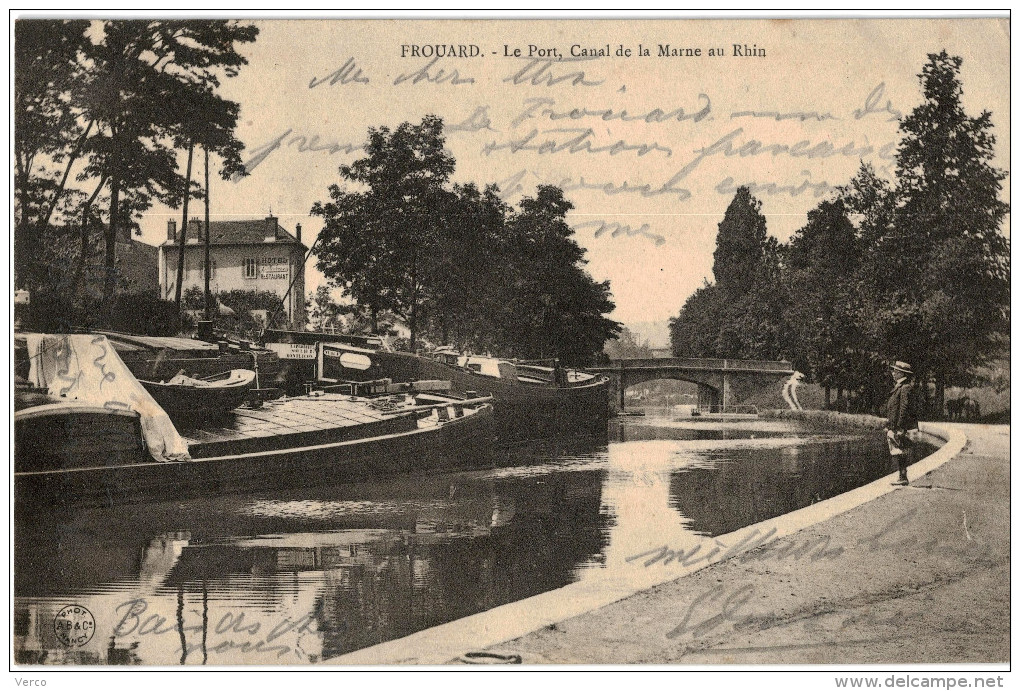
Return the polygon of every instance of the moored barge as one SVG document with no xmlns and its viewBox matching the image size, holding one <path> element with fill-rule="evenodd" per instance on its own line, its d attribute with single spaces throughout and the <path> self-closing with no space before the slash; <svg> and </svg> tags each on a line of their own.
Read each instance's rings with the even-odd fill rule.
<svg viewBox="0 0 1020 691">
<path fill-rule="evenodd" d="M 108 505 L 209 494 L 339 483 L 370 473 L 415 472 L 436 468 L 489 463 L 487 449 L 491 439 L 492 408 L 487 397 L 464 398 L 449 394 L 438 383 L 372 386 L 383 395 L 366 395 L 355 385 L 235 409 L 228 418 L 179 432 L 161 408 L 130 373 L 103 336 L 30 336 L 34 393 L 26 394 L 15 413 L 15 508 L 28 505 L 42 509 L 62 504 Z"/>
</svg>

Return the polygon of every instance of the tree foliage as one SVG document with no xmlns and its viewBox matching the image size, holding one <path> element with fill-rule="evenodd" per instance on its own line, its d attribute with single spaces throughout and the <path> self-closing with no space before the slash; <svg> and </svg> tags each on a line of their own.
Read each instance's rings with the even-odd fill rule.
<svg viewBox="0 0 1020 691">
<path fill-rule="evenodd" d="M 332 329 L 342 329 L 345 325 L 343 306 L 333 300 L 330 288 L 327 284 L 322 284 L 313 292 L 309 292 L 305 302 L 306 316 L 306 323 L 311 330 L 320 332 Z"/>
<path fill-rule="evenodd" d="M 446 150 L 441 119 L 427 115 L 420 124 L 403 123 L 394 130 L 384 127 L 370 129 L 365 157 L 339 168 L 342 182 L 329 187 L 330 201 L 316 203 L 311 212 L 325 219 L 316 249 L 319 269 L 372 316 L 373 328 L 378 331 L 378 316 L 388 309 L 401 318 L 410 330 L 410 342 L 415 345 L 423 336 L 435 343 L 454 343 L 462 348 L 520 358 L 556 358 L 575 364 L 589 362 L 599 354 L 607 338 L 615 334 L 619 326 L 603 316 L 614 308 L 607 283 L 594 282 L 584 269 L 584 251 L 573 238 L 565 216 L 572 206 L 560 189 L 544 185 L 513 210 L 502 201 L 495 185 L 481 189 L 473 183 L 450 185 L 456 163 Z"/>
<path fill-rule="evenodd" d="M 798 370 L 813 373 L 816 381 L 827 388 L 839 387 L 853 377 L 852 351 L 858 342 L 853 311 L 856 276 L 859 265 L 859 249 L 856 231 L 849 219 L 842 199 L 825 201 L 809 212 L 807 224 L 793 235 L 787 250 L 784 276 L 787 294 L 792 296 L 784 316 L 797 346 L 791 357 Z"/>
<path fill-rule="evenodd" d="M 748 187 L 739 187 L 718 227 L 717 244 L 714 254 L 713 272 L 716 284 L 729 295 L 736 296 L 748 293 L 763 276 L 769 251 L 775 247 L 775 240 L 768 236 L 765 216 L 760 212 L 761 202 L 752 196 Z"/>
<path fill-rule="evenodd" d="M 955 381 L 997 351 L 995 337 L 1009 326 L 1009 245 L 1000 228 L 1009 206 L 998 198 L 1005 173 L 991 165 L 995 142 L 989 111 L 972 118 L 962 110 L 959 70 L 963 60 L 945 53 L 931 54 L 919 77 L 924 101 L 899 124 L 902 138 L 897 154 L 897 211 L 889 234 L 879 241 L 876 252 L 883 255 L 908 255 L 912 259 L 895 275 L 887 293 L 875 297 L 887 322 L 879 326 L 891 336 L 886 345 L 911 357 L 922 372 L 932 372 L 940 390 L 948 380 Z"/>
<path fill-rule="evenodd" d="M 511 251 L 507 223 L 511 210 L 501 198 L 497 187 L 490 185 L 481 190 L 473 183 L 454 185 L 443 220 L 445 227 L 441 236 L 440 263 L 429 293 L 428 319 L 425 329 L 426 336 L 433 342 L 456 345 L 475 352 L 500 351 L 505 339 L 503 317 L 511 296 L 502 269 L 510 267 L 506 259 Z"/>
<path fill-rule="evenodd" d="M 677 317 L 671 319 L 669 324 L 673 356 L 678 357 L 716 357 L 719 352 L 718 341 L 719 329 L 725 305 L 723 293 L 717 285 L 707 282 L 687 298 Z"/>
<path fill-rule="evenodd" d="M 104 300 L 109 308 L 116 283 L 116 238 L 119 231 L 158 201 L 176 207 L 192 188 L 178 173 L 178 150 L 195 140 L 224 158 L 224 176 L 238 172 L 241 145 L 232 137 L 237 118 L 237 105 L 216 95 L 221 79 L 235 75 L 246 59 L 235 50 L 238 44 L 254 41 L 258 31 L 254 26 L 223 20 L 98 20 L 92 21 L 18 20 L 15 32 L 16 80 L 16 183 L 19 284 L 33 284 L 34 247 L 45 239 L 55 211 L 78 215 L 78 205 L 105 202 L 105 270 Z M 91 212 L 99 220 L 104 214 Z"/>
<path fill-rule="evenodd" d="M 212 321 L 216 330 L 244 338 L 256 339 L 268 328 L 288 328 L 287 315 L 279 309 L 281 297 L 272 291 L 265 291 L 236 289 L 229 291 L 222 291 L 213 296 L 214 301 L 233 312 L 214 313 Z M 183 291 L 181 304 L 184 309 L 197 312 L 205 309 L 205 298 L 203 289 L 197 286 L 193 286 Z M 267 326 L 266 320 L 271 318 L 273 323 Z M 167 303 L 175 304 L 172 300 Z"/>
<path fill-rule="evenodd" d="M 340 168 L 341 179 L 356 186 L 356 192 L 335 184 L 329 188 L 331 202 L 315 204 L 311 212 L 326 219 L 318 245 L 318 267 L 325 275 L 338 281 L 356 301 L 367 306 L 373 315 L 388 308 L 407 322 L 414 342 L 420 333 L 420 317 L 427 293 L 442 265 L 441 238 L 444 222 L 441 212 L 447 205 L 449 193 L 444 187 L 454 169 L 454 159 L 445 150 L 441 119 L 427 115 L 419 125 L 404 122 L 394 130 L 384 127 L 370 129 L 364 157 Z"/>
<path fill-rule="evenodd" d="M 311 331 L 323 331 L 336 330 L 347 334 L 366 335 L 395 336 L 398 332 L 395 326 L 397 319 L 392 312 L 384 311 L 377 315 L 375 328 L 373 328 L 371 316 L 364 307 L 352 302 L 339 302 L 333 298 L 333 287 L 328 284 L 321 284 L 314 292 L 310 292 L 305 303 L 307 325 Z"/>
<path fill-rule="evenodd" d="M 595 282 L 584 269 L 584 251 L 572 237 L 573 231 L 566 221 L 566 214 L 573 207 L 557 186 L 539 186 L 537 196 L 522 198 L 518 208 L 507 220 L 507 241 L 490 278 L 492 282 L 502 281 L 503 308 L 500 312 L 502 327 L 502 350 L 521 358 L 556 358 L 568 363 L 585 364 L 602 351 L 605 341 L 619 333 L 619 325 L 603 316 L 614 309 L 609 282 Z M 504 292 L 507 285 L 513 286 L 509 296 Z"/>
<path fill-rule="evenodd" d="M 778 242 L 767 234 L 766 220 L 760 210 L 761 204 L 746 187 L 739 187 L 719 226 L 713 268 L 715 283 L 707 283 L 690 297 L 678 316 L 671 321 L 670 328 L 674 355 L 681 357 L 705 357 L 773 359 L 784 353 L 785 333 L 782 324 L 784 297 L 780 271 Z"/>
<path fill-rule="evenodd" d="M 714 268 L 716 281 L 692 294 L 670 326 L 676 355 L 728 357 L 787 357 L 822 386 L 850 391 L 863 409 L 875 409 L 887 389 L 884 363 L 897 359 L 911 362 L 927 398 L 929 380 L 935 383 L 932 413 L 941 414 L 945 386 L 970 384 L 976 370 L 1000 353 L 1009 325 L 1009 244 L 1001 229 L 1009 207 L 998 198 L 1006 173 L 992 166 L 995 140 L 988 111 L 970 118 L 961 105 L 960 59 L 943 52 L 930 55 L 919 76 L 924 101 L 901 121 L 895 180 L 890 184 L 864 162 L 854 178 L 809 213 L 807 223 L 780 249 L 767 236 L 755 199 L 739 189 L 720 225 Z"/>
<path fill-rule="evenodd" d="M 39 284 L 39 248 L 43 242 L 48 222 L 59 197 L 59 190 L 66 181 L 66 171 L 80 150 L 88 133 L 81 122 L 79 102 L 83 88 L 80 57 L 88 43 L 86 34 L 89 24 L 87 20 L 33 21 L 15 21 L 13 118 L 14 122 L 15 194 L 15 280 L 19 288 Z"/>
</svg>

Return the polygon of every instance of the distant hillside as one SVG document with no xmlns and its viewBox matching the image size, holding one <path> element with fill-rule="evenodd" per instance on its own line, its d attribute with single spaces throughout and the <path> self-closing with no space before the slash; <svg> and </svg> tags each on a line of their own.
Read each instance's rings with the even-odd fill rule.
<svg viewBox="0 0 1020 691">
<path fill-rule="evenodd" d="M 640 343 L 648 341 L 650 348 L 665 348 L 670 346 L 669 325 L 667 320 L 660 321 L 632 322 L 625 325 L 635 334 L 636 340 Z"/>
</svg>

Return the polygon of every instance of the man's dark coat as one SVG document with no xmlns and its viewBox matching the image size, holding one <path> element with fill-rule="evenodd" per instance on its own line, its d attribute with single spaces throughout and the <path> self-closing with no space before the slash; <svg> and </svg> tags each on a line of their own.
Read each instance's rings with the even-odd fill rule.
<svg viewBox="0 0 1020 691">
<path fill-rule="evenodd" d="M 888 421 L 886 427 L 894 432 L 917 429 L 918 425 L 918 419 L 915 384 L 909 379 L 903 379 L 895 386 L 887 403 L 886 410 Z"/>
</svg>

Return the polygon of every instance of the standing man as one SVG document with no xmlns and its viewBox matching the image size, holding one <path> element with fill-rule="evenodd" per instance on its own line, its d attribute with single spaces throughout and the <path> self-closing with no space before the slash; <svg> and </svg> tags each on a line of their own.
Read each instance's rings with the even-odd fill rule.
<svg viewBox="0 0 1020 691">
<path fill-rule="evenodd" d="M 890 366 L 895 385 L 887 404 L 887 436 L 890 453 L 898 462 L 899 479 L 891 484 L 903 486 L 908 485 L 907 471 L 913 439 L 917 436 L 918 420 L 916 394 L 911 365 L 899 360 Z"/>
</svg>

